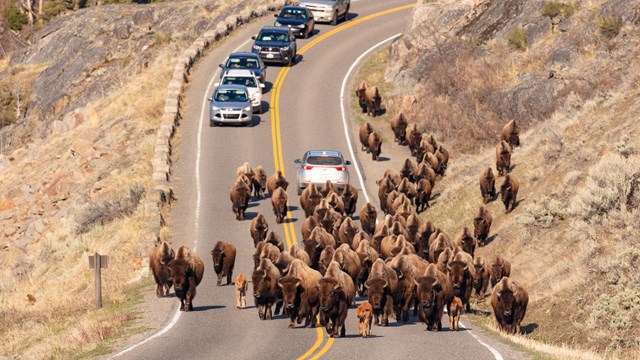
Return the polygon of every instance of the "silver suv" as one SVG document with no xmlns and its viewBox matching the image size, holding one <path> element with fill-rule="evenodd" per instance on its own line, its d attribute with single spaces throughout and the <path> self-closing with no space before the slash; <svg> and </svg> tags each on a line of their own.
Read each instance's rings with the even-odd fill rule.
<svg viewBox="0 0 640 360">
<path fill-rule="evenodd" d="M 350 0 L 301 0 L 300 5 L 308 8 L 313 14 L 315 22 L 327 22 L 332 24 L 330 25 L 336 25 L 341 17 L 346 22 L 350 8 Z"/>
<path fill-rule="evenodd" d="M 210 126 L 226 124 L 251 125 L 253 123 L 252 114 L 252 106 L 247 88 L 242 85 L 221 85 L 216 88 L 212 97 L 207 99 L 211 101 L 210 112 Z"/>
<path fill-rule="evenodd" d="M 343 189 L 350 182 L 350 176 L 347 166 L 351 164 L 349 161 L 345 161 L 341 153 L 337 151 L 327 150 L 312 150 L 305 153 L 302 159 L 296 159 L 294 163 L 299 164 L 297 175 L 297 191 L 300 196 L 302 192 L 311 182 L 320 187 L 328 180 L 335 184 L 339 189 Z"/>
</svg>

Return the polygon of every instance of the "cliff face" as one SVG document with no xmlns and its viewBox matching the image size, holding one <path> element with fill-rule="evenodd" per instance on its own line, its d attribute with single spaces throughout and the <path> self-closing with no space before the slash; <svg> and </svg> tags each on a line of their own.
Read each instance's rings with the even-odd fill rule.
<svg viewBox="0 0 640 360">
<path fill-rule="evenodd" d="M 443 1 L 419 2 L 405 36 L 394 43 L 386 78 L 415 98 L 414 106 L 407 106 L 413 101 L 397 101 L 390 105 L 396 111 L 403 110 L 427 129 L 445 138 L 470 137 L 474 140 L 460 145 L 464 151 L 475 151 L 479 145 L 492 145 L 503 123 L 515 118 L 524 130 L 548 118 L 571 98 L 583 102 L 597 98 L 605 98 L 638 77 L 638 25 L 640 21 L 640 1 L 533 1 L 515 0 L 493 1 Z"/>
</svg>

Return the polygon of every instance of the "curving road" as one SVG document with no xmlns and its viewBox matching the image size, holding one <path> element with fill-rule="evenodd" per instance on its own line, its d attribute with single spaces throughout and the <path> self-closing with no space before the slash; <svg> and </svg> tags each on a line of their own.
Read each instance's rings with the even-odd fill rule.
<svg viewBox="0 0 640 360">
<path fill-rule="evenodd" d="M 272 358 L 295 358 L 312 359 L 321 357 L 341 359 L 425 357 L 446 359 L 473 358 L 481 359 L 520 358 L 525 356 L 477 330 L 470 331 L 430 333 L 414 317 L 409 325 L 374 328 L 375 338 L 362 339 L 357 336 L 355 310 L 351 308 L 347 321 L 347 338 L 329 340 L 322 329 L 287 328 L 288 321 L 279 316 L 271 321 L 260 321 L 251 296 L 247 299 L 248 309 L 236 310 L 234 286 L 216 287 L 210 252 L 216 242 L 222 240 L 233 243 L 238 249 L 234 277 L 241 272 L 249 276 L 253 268 L 253 244 L 249 234 L 250 219 L 262 212 L 272 227 L 288 243 L 300 241 L 300 226 L 304 218 L 295 189 L 295 159 L 310 149 L 324 148 L 340 150 L 350 159 L 341 112 L 341 85 L 349 69 L 359 56 L 383 41 L 403 31 L 411 16 L 411 2 L 404 0 L 352 0 L 350 20 L 336 27 L 317 24 L 316 34 L 307 40 L 298 40 L 299 59 L 293 68 L 268 67 L 267 90 L 262 99 L 271 106 L 253 127 L 209 127 L 207 95 L 212 92 L 213 76 L 217 80 L 218 66 L 231 51 L 250 51 L 250 39 L 262 26 L 272 24 L 273 18 L 265 17 L 240 29 L 201 59 L 192 72 L 178 138 L 178 149 L 172 172 L 178 201 L 172 208 L 173 247 L 187 244 L 204 258 L 206 271 L 194 302 L 195 312 L 175 313 L 178 301 L 174 298 L 160 300 L 176 304 L 167 317 L 167 326 L 164 332 L 117 355 L 117 359 L 163 358 L 182 359 L 209 359 L 219 356 L 235 359 Z M 288 191 L 290 211 L 287 224 L 277 226 L 269 200 L 252 201 L 243 222 L 236 221 L 231 209 L 228 192 L 235 177 L 235 169 L 245 161 L 266 167 L 269 176 L 277 168 L 284 171 L 291 184 Z M 371 195 L 376 193 L 373 182 L 380 174 L 366 174 L 368 179 L 365 190 Z M 351 169 L 352 184 L 361 189 L 355 169 Z M 358 208 L 365 202 L 361 193 Z"/>
</svg>

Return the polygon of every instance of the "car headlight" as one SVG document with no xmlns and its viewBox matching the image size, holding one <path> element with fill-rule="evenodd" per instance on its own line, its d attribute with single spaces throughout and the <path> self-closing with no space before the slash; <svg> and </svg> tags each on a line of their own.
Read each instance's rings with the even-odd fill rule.
<svg viewBox="0 0 640 360">
<path fill-rule="evenodd" d="M 253 50 L 260 51 L 261 49 L 261 47 L 256 45 L 253 45 L 252 48 Z"/>
<path fill-rule="evenodd" d="M 250 110 L 251 112 L 251 106 L 247 106 L 249 107 L 245 107 L 244 110 L 245 111 L 249 112 Z"/>
<path fill-rule="evenodd" d="M 253 100 L 257 100 L 259 95 L 258 93 L 255 93 L 251 95 L 251 97 Z"/>
<path fill-rule="evenodd" d="M 215 111 L 219 111 L 220 109 L 220 107 L 212 106 L 212 110 Z"/>
</svg>

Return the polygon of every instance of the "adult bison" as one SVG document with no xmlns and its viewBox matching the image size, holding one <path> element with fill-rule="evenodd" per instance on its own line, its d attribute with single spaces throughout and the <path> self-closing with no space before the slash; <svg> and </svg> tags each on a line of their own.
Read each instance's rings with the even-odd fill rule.
<svg viewBox="0 0 640 360">
<path fill-rule="evenodd" d="M 305 213 L 305 218 L 313 215 L 315 207 L 319 204 L 322 199 L 322 195 L 314 183 L 310 183 L 302 192 L 300 198 L 300 203 L 302 208 Z"/>
<path fill-rule="evenodd" d="M 310 258 L 311 262 L 311 268 L 318 269 L 319 260 L 321 252 L 330 244 L 335 250 L 336 244 L 335 240 L 332 235 L 327 232 L 324 228 L 319 226 L 319 227 L 314 228 L 308 238 L 303 240 L 304 248 Z"/>
<path fill-rule="evenodd" d="M 346 336 L 345 323 L 349 307 L 355 297 L 355 286 L 350 276 L 341 270 L 336 262 L 331 262 L 324 277 L 320 280 L 318 285 L 320 302 L 319 311 L 320 324 L 325 327 L 328 335 L 332 338 L 337 336 L 342 337 Z"/>
<path fill-rule="evenodd" d="M 271 200 L 274 213 L 276 217 L 276 223 L 281 224 L 283 222 L 288 210 L 287 201 L 288 199 L 286 191 L 281 187 L 279 187 L 271 194 Z"/>
<path fill-rule="evenodd" d="M 404 162 L 402 167 L 399 172 L 401 179 L 406 178 L 411 181 L 415 180 L 413 178 L 413 174 L 416 173 L 417 169 L 417 164 L 410 158 L 406 158 Z M 397 187 L 400 184 L 396 184 Z"/>
<path fill-rule="evenodd" d="M 496 147 L 496 168 L 499 176 L 504 176 L 509 172 L 511 164 L 511 157 L 512 149 L 510 145 L 506 141 L 502 140 Z"/>
<path fill-rule="evenodd" d="M 473 277 L 475 273 L 475 269 L 473 265 L 473 258 L 467 253 L 463 251 L 458 251 L 448 263 L 447 265 L 454 295 L 461 299 L 466 308 L 467 311 L 470 311 L 470 300 L 472 292 L 473 281 Z"/>
<path fill-rule="evenodd" d="M 397 191 L 405 195 L 409 200 L 411 204 L 413 204 L 413 200 L 416 196 L 416 188 L 414 184 L 410 182 L 409 178 L 403 178 L 403 179 L 397 188 Z"/>
<path fill-rule="evenodd" d="M 171 247 L 169 243 L 164 241 L 160 241 L 149 256 L 149 267 L 157 285 L 156 293 L 157 297 L 161 297 L 168 296 L 173 283 L 168 270 L 168 265 L 175 257 L 175 252 Z"/>
<path fill-rule="evenodd" d="M 448 166 L 449 157 L 449 153 L 447 149 L 441 144 L 438 147 L 437 152 L 436 150 L 435 155 L 440 165 L 440 174 L 443 175 L 446 170 Z"/>
<path fill-rule="evenodd" d="M 473 287 L 477 296 L 479 302 L 484 302 L 484 296 L 488 287 L 491 268 L 486 258 L 482 256 L 479 256 L 474 259 L 474 263 L 475 272 L 473 278 Z"/>
<path fill-rule="evenodd" d="M 520 146 L 519 134 L 519 130 L 514 119 L 505 124 L 502 130 L 501 140 L 503 140 L 510 144 L 513 148 L 514 147 Z"/>
<path fill-rule="evenodd" d="M 441 165 L 438 159 L 434 154 L 430 153 L 426 153 L 423 162 L 429 165 L 434 172 L 434 173 L 438 174 L 442 174 L 441 169 Z"/>
<path fill-rule="evenodd" d="M 276 234 L 273 230 L 269 230 L 266 235 L 264 241 L 271 244 L 276 246 L 280 251 L 284 251 L 284 244 L 280 236 Z"/>
<path fill-rule="evenodd" d="M 509 334 L 519 334 L 521 330 L 521 322 L 525 316 L 529 298 L 526 290 L 521 286 L 508 278 L 504 278 L 494 287 L 491 298 L 491 303 L 496 320 L 501 330 Z"/>
<path fill-rule="evenodd" d="M 454 244 L 473 257 L 476 245 L 476 240 L 471 234 L 468 228 L 464 227 L 457 235 L 454 240 Z"/>
<path fill-rule="evenodd" d="M 501 186 L 500 190 L 501 194 L 501 199 L 505 207 L 507 213 L 511 212 L 514 209 L 517 202 L 517 195 L 519 188 L 519 182 L 515 176 L 510 174 L 505 177 L 504 181 Z"/>
<path fill-rule="evenodd" d="M 491 268 L 490 279 L 491 285 L 495 287 L 498 282 L 504 277 L 509 277 L 510 275 L 511 266 L 510 262 L 498 254 L 494 259 L 491 264 Z"/>
<path fill-rule="evenodd" d="M 393 314 L 393 297 L 398 287 L 398 278 L 396 272 L 384 263 L 383 259 L 377 259 L 372 266 L 367 280 L 364 285 L 367 290 L 368 300 L 372 305 L 374 310 L 375 324 L 380 325 L 381 321 L 384 326 L 388 326 L 388 317 Z"/>
<path fill-rule="evenodd" d="M 335 248 L 331 245 L 327 245 L 321 252 L 318 261 L 317 270 L 324 276 L 329 265 L 333 259 L 333 257 L 335 253 Z"/>
<path fill-rule="evenodd" d="M 416 171 L 413 175 L 413 178 L 416 184 L 422 179 L 428 180 L 432 188 L 434 186 L 437 176 L 433 170 L 428 164 L 424 162 L 420 162 L 417 167 Z"/>
<path fill-rule="evenodd" d="M 253 170 L 255 174 L 253 180 L 253 185 L 254 197 L 259 198 L 265 199 L 266 197 L 265 193 L 267 181 L 267 177 L 265 169 L 261 166 L 257 166 Z"/>
<path fill-rule="evenodd" d="M 364 98 L 365 92 L 368 86 L 367 81 L 363 80 L 356 89 L 355 93 L 358 98 L 359 102 L 359 106 L 361 107 L 362 113 L 366 113 L 367 111 L 367 105 Z"/>
<path fill-rule="evenodd" d="M 376 131 L 373 131 L 369 136 L 367 141 L 368 147 L 371 153 L 373 162 L 374 161 L 378 161 L 379 157 L 381 153 L 382 138 L 381 137 Z"/>
<path fill-rule="evenodd" d="M 262 259 L 270 259 L 274 263 L 277 261 L 280 255 L 280 251 L 278 247 L 266 241 L 261 241 L 256 247 L 253 257 L 254 261 L 254 269 L 258 267 Z"/>
<path fill-rule="evenodd" d="M 401 111 L 397 116 L 392 119 L 391 123 L 391 127 L 394 134 L 394 141 L 401 145 L 406 145 L 406 131 L 408 124 L 407 120 Z"/>
<path fill-rule="evenodd" d="M 353 242 L 355 236 L 359 231 L 358 225 L 348 216 L 342 223 L 339 228 L 338 235 L 338 239 L 339 244 L 347 244 L 351 249 Z"/>
<path fill-rule="evenodd" d="M 495 178 L 492 170 L 489 166 L 482 171 L 479 180 L 479 184 L 482 197 L 485 204 L 494 199 L 496 195 L 495 182 Z"/>
<path fill-rule="evenodd" d="M 262 214 L 258 214 L 258 216 L 252 220 L 250 228 L 250 233 L 252 238 L 254 242 L 254 248 L 261 241 L 265 239 L 268 231 L 269 227 L 268 223 L 266 219 Z"/>
<path fill-rule="evenodd" d="M 454 297 L 453 290 L 449 277 L 438 269 L 434 263 L 428 265 L 424 273 L 418 274 L 415 280 L 416 290 L 419 307 L 419 319 L 427 325 L 427 330 L 432 331 L 440 331 L 442 328 L 442 318 L 445 306 L 449 306 Z"/>
<path fill-rule="evenodd" d="M 180 311 L 189 311 L 193 310 L 193 300 L 196 295 L 196 288 L 202 280 L 204 272 L 204 263 L 198 255 L 187 250 L 188 257 L 184 258 L 177 257 L 168 264 L 169 274 L 173 281 L 176 296 L 180 299 L 181 304 Z"/>
<path fill-rule="evenodd" d="M 310 326 L 315 328 L 316 324 L 316 315 L 318 314 L 319 298 L 319 292 L 317 287 L 322 276 L 318 271 L 312 269 L 300 260 L 296 259 L 292 261 L 287 270 L 287 275 L 279 279 L 277 283 L 282 290 L 284 305 L 290 320 L 289 327 L 293 328 L 295 325 L 294 321 L 299 324 L 305 319 L 304 327 Z"/>
<path fill-rule="evenodd" d="M 432 190 L 432 186 L 429 180 L 423 178 L 419 180 L 416 186 L 415 204 L 417 213 L 424 211 L 429 207 L 429 203 L 431 196 Z"/>
<path fill-rule="evenodd" d="M 474 218 L 474 237 L 477 241 L 477 245 L 481 247 L 485 245 L 485 242 L 489 234 L 492 222 L 492 216 L 488 209 L 483 206 L 480 206 L 479 210 L 475 213 Z M 471 255 L 473 256 L 473 252 Z"/>
<path fill-rule="evenodd" d="M 344 214 L 349 217 L 352 217 L 356 210 L 357 203 L 358 197 L 358 191 L 353 185 L 347 184 L 343 189 L 341 195 L 342 201 L 344 205 Z"/>
<path fill-rule="evenodd" d="M 268 178 L 266 186 L 269 193 L 269 194 L 273 195 L 273 194 L 278 187 L 282 188 L 286 191 L 289 183 L 284 176 L 281 170 L 278 170 Z"/>
<path fill-rule="evenodd" d="M 253 190 L 253 181 L 255 176 L 255 172 L 254 171 L 250 166 L 249 162 L 245 162 L 245 163 L 237 168 L 236 173 L 236 177 L 240 177 L 242 175 L 246 176 L 250 189 Z"/>
<path fill-rule="evenodd" d="M 366 111 L 367 115 L 375 117 L 381 109 L 381 98 L 379 90 L 377 86 L 368 86 L 365 90 L 363 95 L 363 99 L 366 106 Z"/>
<path fill-rule="evenodd" d="M 232 186 L 230 192 L 230 199 L 232 203 L 232 209 L 235 214 L 237 220 L 245 220 L 245 212 L 248 205 L 251 194 L 250 188 L 244 178 L 247 178 L 243 175 L 239 176 Z"/>
<path fill-rule="evenodd" d="M 301 234 L 303 242 L 304 242 L 304 240 L 308 239 L 311 233 L 316 227 L 320 226 L 319 222 L 315 216 L 310 216 L 306 218 L 301 227 Z"/>
<path fill-rule="evenodd" d="M 272 307 L 275 303 L 277 305 L 273 314 L 278 315 L 282 306 L 282 292 L 277 283 L 280 277 L 280 273 L 277 267 L 268 259 L 266 258 L 261 260 L 259 265 L 254 271 L 252 275 L 253 293 L 255 303 L 258 309 L 259 317 L 262 320 L 268 320 L 272 319 Z"/>
<path fill-rule="evenodd" d="M 211 252 L 215 272 L 217 275 L 217 286 L 221 286 L 222 277 L 226 276 L 227 280 L 226 286 L 230 284 L 234 267 L 236 255 L 236 249 L 234 245 L 222 241 L 218 241 Z"/>
<path fill-rule="evenodd" d="M 454 249 L 454 245 L 446 234 L 441 232 L 436 235 L 434 232 L 431 237 L 429 241 L 429 261 L 432 263 L 436 263 L 438 258 L 440 254 L 445 248 L 449 248 Z M 435 239 L 431 240 L 434 236 L 435 234 Z"/>
<path fill-rule="evenodd" d="M 378 186 L 378 196 L 381 209 L 385 213 L 387 210 L 386 206 L 388 194 L 395 190 L 396 185 L 392 181 L 391 177 L 386 176 L 376 182 Z"/>
<path fill-rule="evenodd" d="M 373 131 L 373 130 L 369 122 L 364 122 L 361 126 L 359 130 L 359 137 L 361 144 L 361 149 L 362 151 L 366 151 L 368 153 L 370 152 L 369 143 L 369 136 Z"/>
<path fill-rule="evenodd" d="M 352 279 L 354 284 L 355 284 L 361 268 L 361 261 L 359 257 L 355 251 L 351 249 L 348 244 L 342 244 L 334 252 L 332 261 L 334 261 L 338 263 L 340 269 L 349 275 Z"/>
<path fill-rule="evenodd" d="M 416 156 L 422 140 L 422 132 L 418 128 L 416 123 L 412 123 L 409 127 L 407 131 L 407 142 L 412 156 Z"/>
<path fill-rule="evenodd" d="M 358 245 L 355 251 L 358 256 L 360 260 L 361 267 L 355 283 L 358 290 L 358 294 L 361 296 L 365 295 L 366 291 L 364 284 L 368 279 L 372 265 L 379 257 L 378 252 L 374 248 L 370 246 L 369 240 L 362 240 Z"/>
</svg>

